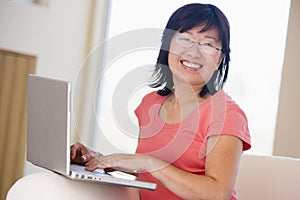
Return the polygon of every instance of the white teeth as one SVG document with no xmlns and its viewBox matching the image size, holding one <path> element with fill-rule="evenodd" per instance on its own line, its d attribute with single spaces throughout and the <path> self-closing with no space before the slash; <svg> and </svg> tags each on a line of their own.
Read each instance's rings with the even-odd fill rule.
<svg viewBox="0 0 300 200">
<path fill-rule="evenodd" d="M 188 67 L 191 68 L 196 69 L 200 69 L 201 67 L 201 65 L 200 64 L 192 63 L 185 61 L 183 61 L 183 64 Z"/>
</svg>

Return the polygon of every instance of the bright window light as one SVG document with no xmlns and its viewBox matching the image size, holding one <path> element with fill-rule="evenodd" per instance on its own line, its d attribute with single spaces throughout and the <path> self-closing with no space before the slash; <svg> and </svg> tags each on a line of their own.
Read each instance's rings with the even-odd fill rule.
<svg viewBox="0 0 300 200">
<path fill-rule="evenodd" d="M 231 30 L 231 60 L 228 80 L 224 89 L 240 106 L 245 112 L 248 118 L 252 139 L 252 148 L 248 153 L 267 154 L 272 154 L 280 87 L 281 75 L 283 63 L 289 12 L 290 1 L 286 0 L 257 0 L 247 1 L 225 0 L 208 0 L 199 2 L 213 4 L 220 8 L 229 19 Z M 104 135 L 94 134 L 94 147 L 99 148 L 104 152 L 120 151 L 125 152 L 135 152 L 138 130 L 134 112 L 135 107 L 139 104 L 142 96 L 150 90 L 147 86 L 139 83 L 139 77 L 133 78 L 129 76 L 132 70 L 153 66 L 157 57 L 158 49 L 154 48 L 143 48 L 129 49 L 108 62 L 101 76 L 97 116 L 98 124 Z M 112 0 L 111 5 L 111 10 L 107 35 L 107 41 L 117 40 L 118 36 L 140 29 L 154 29 L 158 30 L 164 28 L 170 15 L 178 8 L 183 5 L 192 2 L 185 0 L 176 1 L 170 0 L 153 0 L 149 1 L 131 0 Z M 115 91 L 120 89 L 121 85 L 125 85 L 131 81 L 136 80 L 140 85 L 130 91 L 130 99 L 124 100 L 125 110 L 115 111 L 113 105 L 116 100 Z M 147 40 L 151 38 L 159 43 L 162 36 L 158 33 L 146 38 L 140 35 L 129 37 L 129 39 L 142 39 Z M 126 120 L 120 122 L 119 115 L 127 117 L 129 124 Z M 121 39 L 117 42 L 129 42 Z M 115 43 L 111 48 L 118 47 Z M 122 102 L 122 98 L 118 97 L 120 102 Z M 108 140 L 111 145 L 106 145 Z M 105 142 L 101 141 L 106 138 Z M 128 112 L 123 114 L 120 112 Z"/>
</svg>

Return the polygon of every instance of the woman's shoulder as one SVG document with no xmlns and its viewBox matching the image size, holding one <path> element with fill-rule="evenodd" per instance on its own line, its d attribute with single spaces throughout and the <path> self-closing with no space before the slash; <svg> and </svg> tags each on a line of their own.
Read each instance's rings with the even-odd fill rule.
<svg viewBox="0 0 300 200">
<path fill-rule="evenodd" d="M 219 91 L 214 95 L 213 95 L 209 102 L 206 106 L 211 112 L 217 112 L 215 111 L 221 112 L 221 111 L 225 112 L 236 113 L 240 113 L 244 115 L 245 115 L 244 111 L 241 107 L 229 94 L 222 90 L 220 91 Z"/>
<path fill-rule="evenodd" d="M 142 99 L 139 105 L 136 109 L 135 112 L 138 117 L 141 117 L 142 115 L 142 111 L 144 112 L 146 110 L 150 109 L 153 105 L 157 104 L 161 104 L 164 100 L 166 97 L 158 94 L 157 91 L 153 91 L 146 93 L 142 98 Z"/>
<path fill-rule="evenodd" d="M 220 91 L 213 96 L 212 101 L 220 102 L 224 103 L 228 106 L 232 106 L 240 108 L 238 103 L 232 98 L 233 97 L 224 91 L 222 90 Z"/>
<path fill-rule="evenodd" d="M 163 96 L 157 93 L 159 92 L 156 91 L 151 91 L 149 92 L 145 95 L 144 96 L 142 99 L 142 102 L 153 102 L 153 103 L 157 102 L 157 103 L 162 101 L 167 98 L 167 96 Z"/>
<path fill-rule="evenodd" d="M 247 121 L 247 117 L 245 112 L 241 106 L 228 94 L 223 91 L 220 96 L 224 96 L 222 98 L 226 99 L 225 100 L 225 104 L 224 102 L 225 108 L 226 109 L 224 109 L 228 116 L 243 118 L 246 122 Z"/>
</svg>

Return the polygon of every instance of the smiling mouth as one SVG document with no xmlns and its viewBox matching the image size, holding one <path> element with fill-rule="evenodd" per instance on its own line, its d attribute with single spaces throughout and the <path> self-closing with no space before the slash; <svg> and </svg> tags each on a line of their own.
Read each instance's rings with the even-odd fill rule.
<svg viewBox="0 0 300 200">
<path fill-rule="evenodd" d="M 182 65 L 186 68 L 191 69 L 198 70 L 203 67 L 203 65 L 196 63 L 189 62 L 185 60 L 181 60 L 183 61 L 180 61 Z"/>
</svg>

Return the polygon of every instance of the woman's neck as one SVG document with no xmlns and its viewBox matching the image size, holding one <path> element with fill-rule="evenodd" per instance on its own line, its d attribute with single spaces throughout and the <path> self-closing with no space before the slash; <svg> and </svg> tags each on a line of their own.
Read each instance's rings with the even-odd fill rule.
<svg viewBox="0 0 300 200">
<path fill-rule="evenodd" d="M 198 103 L 203 101 L 209 97 L 209 95 L 207 95 L 204 97 L 203 98 L 199 96 L 200 91 L 201 91 L 204 86 L 205 85 L 201 85 L 193 86 L 192 85 L 188 83 L 186 84 L 181 82 L 180 84 L 176 84 L 176 82 L 174 82 L 174 88 L 173 95 L 175 95 L 171 98 L 173 98 L 175 103 L 181 102 L 179 103 L 182 104 L 189 103 L 193 103 L 193 102 L 198 104 Z"/>
</svg>

